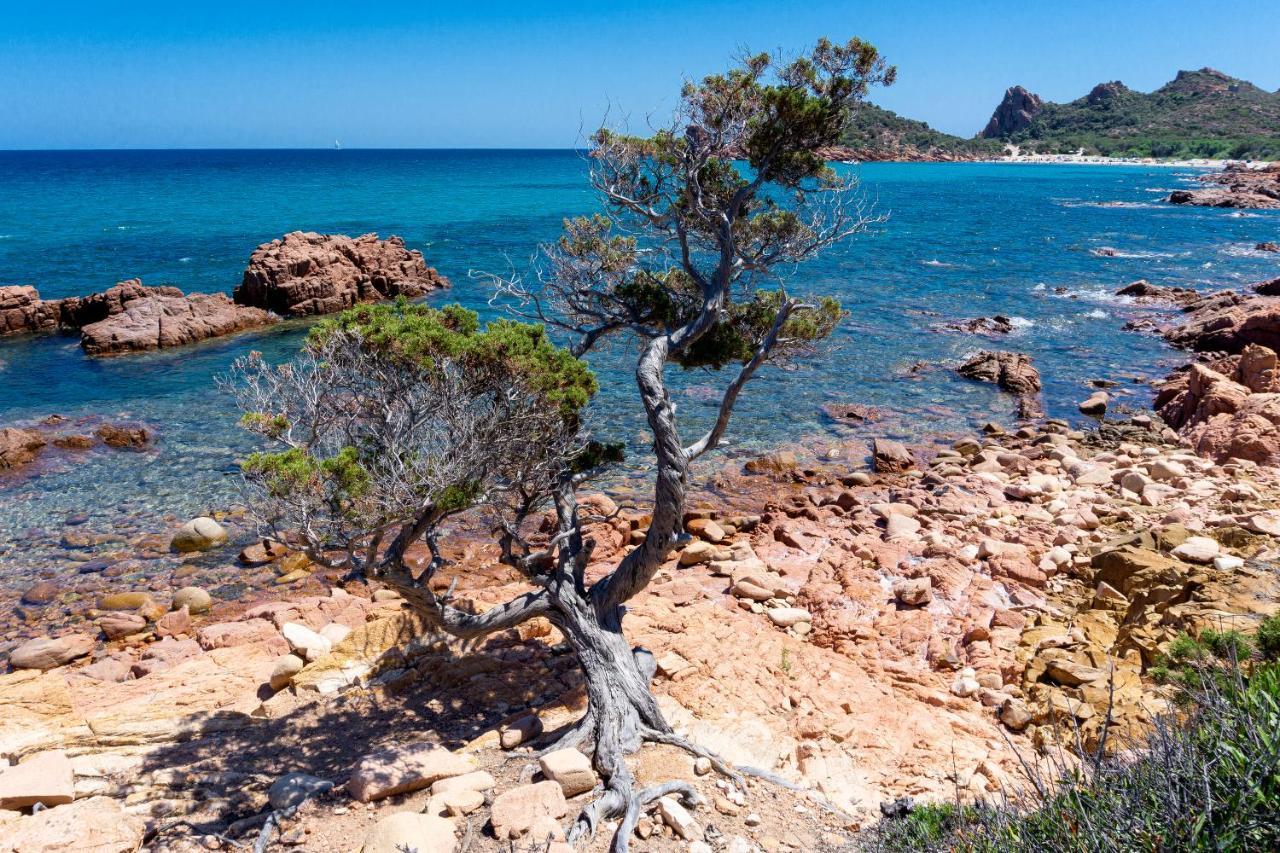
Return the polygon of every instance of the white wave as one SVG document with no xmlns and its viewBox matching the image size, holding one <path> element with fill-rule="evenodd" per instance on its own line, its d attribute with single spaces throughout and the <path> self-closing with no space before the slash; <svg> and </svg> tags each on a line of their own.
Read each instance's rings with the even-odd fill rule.
<svg viewBox="0 0 1280 853">
<path fill-rule="evenodd" d="M 1191 253 L 1185 252 L 1181 253 L 1148 251 L 1126 251 L 1116 250 L 1109 247 L 1089 249 L 1091 255 L 1106 258 L 1137 259 L 1150 260 L 1164 258 L 1186 257 Z"/>
<path fill-rule="evenodd" d="M 1026 329 L 1035 325 L 1035 321 L 1030 319 L 1018 316 L 1011 316 L 1009 319 L 1011 326 L 1015 329 Z"/>
<path fill-rule="evenodd" d="M 955 266 L 954 264 L 940 261 L 940 260 L 934 259 L 919 262 L 925 266 L 944 268 L 951 268 Z"/>
<path fill-rule="evenodd" d="M 1046 290 L 1047 286 L 1043 283 L 1038 283 L 1031 289 L 1035 292 L 1042 292 Z"/>
<path fill-rule="evenodd" d="M 1132 201 L 1087 201 L 1080 200 L 1059 202 L 1060 206 L 1071 208 L 1113 208 L 1136 209 L 1163 209 L 1164 205 L 1150 202 Z"/>
<path fill-rule="evenodd" d="M 193 258 L 189 256 L 185 256 L 187 257 L 182 257 L 178 259 L 178 263 L 187 263 L 192 262 Z"/>
<path fill-rule="evenodd" d="M 1110 316 L 1108 313 L 1100 309 L 1095 309 L 1084 313 L 1082 316 L 1092 319 L 1105 319 Z"/>
<path fill-rule="evenodd" d="M 1079 287 L 1077 288 L 1068 288 L 1052 295 L 1056 298 L 1071 299 L 1110 304 L 1126 304 L 1132 302 L 1132 297 L 1122 296 L 1100 287 Z"/>
</svg>

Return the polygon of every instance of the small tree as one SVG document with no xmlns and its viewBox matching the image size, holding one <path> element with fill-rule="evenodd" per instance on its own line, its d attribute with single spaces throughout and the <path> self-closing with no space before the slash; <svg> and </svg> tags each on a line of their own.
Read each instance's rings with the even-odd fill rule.
<svg viewBox="0 0 1280 853">
<path fill-rule="evenodd" d="M 593 833 L 603 819 L 622 818 L 612 848 L 625 851 L 642 806 L 667 793 L 695 796 L 682 782 L 636 791 L 624 757 L 647 741 L 673 744 L 711 759 L 718 770 L 738 780 L 734 769 L 674 734 L 652 695 L 653 656 L 628 644 L 622 627 L 626 603 L 646 587 L 680 538 L 691 463 L 719 445 L 741 390 L 761 366 L 811 353 L 845 314 L 833 298 L 799 299 L 786 290 L 780 273 L 875 221 L 863 213 L 854 183 L 827 168 L 822 149 L 835 145 L 871 85 L 892 83 L 894 74 L 871 45 L 855 39 L 841 46 L 822 39 L 810 53 L 781 65 L 765 54 L 747 57 L 728 73 L 685 84 L 674 121 L 643 139 L 603 129 L 591 137 L 590 172 L 604 212 L 567 222 L 560 240 L 543 248 L 535 275 L 527 279 L 491 279 L 510 310 L 541 325 L 499 320 L 482 330 L 471 312 L 404 304 L 357 308 L 316 327 L 297 362 L 273 369 L 254 355 L 236 364 L 237 386 L 245 424 L 281 448 L 249 458 L 243 468 L 262 522 L 300 537 L 313 560 L 363 573 L 396 587 L 439 628 L 457 637 L 477 637 L 544 616 L 562 632 L 583 666 L 588 704 L 585 715 L 552 747 L 578 746 L 591 753 L 606 788 L 571 827 L 570 840 Z M 635 378 L 654 441 L 656 473 L 650 523 L 641 542 L 591 585 L 584 579 L 592 551 L 574 493 L 580 484 L 614 456 L 613 448 L 587 440 L 581 415 L 597 384 L 580 358 L 620 334 L 640 342 Z M 481 613 L 462 612 L 429 586 L 442 561 L 437 539 L 448 517 L 482 505 L 498 517 L 503 560 L 527 576 L 535 590 Z M 714 424 L 689 444 L 683 439 L 664 379 L 670 365 L 737 369 L 723 390 Z M 554 506 L 555 532 L 539 548 L 530 543 L 525 520 Z M 433 559 L 416 577 L 404 557 L 417 541 L 427 544 Z M 569 350 L 555 348 L 543 330 L 550 325 L 570 339 Z"/>
</svg>

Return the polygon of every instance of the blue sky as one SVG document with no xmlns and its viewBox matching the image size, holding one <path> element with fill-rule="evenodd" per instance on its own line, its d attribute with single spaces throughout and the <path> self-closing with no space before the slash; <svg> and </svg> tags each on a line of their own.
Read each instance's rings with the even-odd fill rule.
<svg viewBox="0 0 1280 853">
<path fill-rule="evenodd" d="M 897 86 L 874 94 L 875 102 L 953 133 L 970 135 L 981 128 L 1006 87 L 1018 82 L 1054 101 L 1079 97 L 1099 81 L 1118 79 L 1142 91 L 1160 86 L 1180 68 L 1215 67 L 1271 90 L 1280 89 L 1280 0 L 1050 3 L 1033 0 L 909 2 L 851 2 L 604 0 L 589 3 L 471 2 L 178 2 L 59 3 L 6 0 L 0 10 L 0 148 L 195 147 L 315 147 L 340 139 L 347 147 L 567 147 L 611 105 L 638 120 L 670 111 L 681 77 L 719 70 L 740 48 L 798 50 L 819 36 L 867 38 L 900 68 Z"/>
</svg>

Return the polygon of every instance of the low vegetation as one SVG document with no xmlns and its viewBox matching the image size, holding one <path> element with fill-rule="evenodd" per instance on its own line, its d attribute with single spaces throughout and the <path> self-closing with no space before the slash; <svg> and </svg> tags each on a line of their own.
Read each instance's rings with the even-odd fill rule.
<svg viewBox="0 0 1280 853">
<path fill-rule="evenodd" d="M 926 122 L 905 118 L 892 111 L 870 104 L 863 104 L 854 114 L 853 119 L 841 138 L 841 145 L 859 151 L 871 151 L 888 153 L 915 152 L 922 156 L 937 157 L 975 158 L 1000 157 L 1003 152 L 1003 144 L 995 140 L 959 137 L 933 129 Z"/>
<path fill-rule="evenodd" d="M 1205 631 L 1195 638 L 1185 634 L 1172 643 L 1156 674 L 1169 683 L 1175 710 L 1158 718 L 1146 740 L 1135 744 L 1114 744 L 1106 756 L 1076 752 L 1073 764 L 1052 787 L 1032 778 L 1030 798 L 974 804 L 945 803 L 918 806 L 903 816 L 885 820 L 865 838 L 867 849 L 879 851 L 1061 851 L 1067 853 L 1102 851 L 1243 851 L 1280 849 L 1280 648 L 1280 615 L 1266 620 L 1252 637 L 1233 631 Z"/>
</svg>

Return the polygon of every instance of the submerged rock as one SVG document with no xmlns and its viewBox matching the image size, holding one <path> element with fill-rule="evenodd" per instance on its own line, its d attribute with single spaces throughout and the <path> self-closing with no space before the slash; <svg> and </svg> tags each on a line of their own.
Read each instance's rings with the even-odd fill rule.
<svg viewBox="0 0 1280 853">
<path fill-rule="evenodd" d="M 375 233 L 353 237 L 297 231 L 260 246 L 252 253 L 241 284 L 233 291 L 236 304 L 270 310 L 282 315 L 314 315 L 334 313 L 364 302 L 372 302 L 401 296 L 416 298 L 449 285 L 448 281 L 433 268 L 427 267 L 420 252 L 406 248 L 402 239 L 394 236 L 382 241 Z"/>
<path fill-rule="evenodd" d="M 47 445 L 46 439 L 36 430 L 7 427 L 0 430 L 0 470 L 15 468 L 33 461 Z"/>
</svg>

